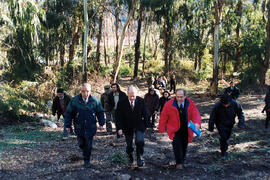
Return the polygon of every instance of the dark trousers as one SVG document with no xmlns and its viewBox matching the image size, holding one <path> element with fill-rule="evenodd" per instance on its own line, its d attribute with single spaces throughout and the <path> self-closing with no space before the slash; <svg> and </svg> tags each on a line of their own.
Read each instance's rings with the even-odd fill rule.
<svg viewBox="0 0 270 180">
<path fill-rule="evenodd" d="M 270 112 L 266 112 L 267 118 L 266 116 L 265 128 L 268 128 L 269 123 L 270 119 Z"/>
<path fill-rule="evenodd" d="M 151 123 L 151 127 L 154 128 L 155 126 L 156 116 L 157 115 L 153 113 L 150 118 L 151 118 L 151 122 L 150 120 Z"/>
<path fill-rule="evenodd" d="M 79 136 L 77 137 L 78 143 L 78 144 L 80 148 L 83 152 L 84 161 L 85 160 L 90 160 L 91 152 L 92 148 L 93 136 L 88 138 L 83 137 Z"/>
<path fill-rule="evenodd" d="M 173 89 L 174 94 L 176 90 L 176 85 L 175 84 L 171 84 L 170 87 L 170 93 Z"/>
<path fill-rule="evenodd" d="M 187 149 L 188 143 L 188 131 L 187 127 L 182 127 L 184 128 L 180 128 L 175 134 L 175 136 L 172 143 L 174 153 L 176 162 L 176 164 L 183 164 L 185 160 L 186 156 Z"/>
<path fill-rule="evenodd" d="M 126 153 L 129 155 L 133 153 L 134 150 L 133 145 L 133 139 L 135 133 L 135 137 L 136 153 L 137 157 L 141 156 L 142 154 L 143 156 L 144 150 L 144 133 L 141 131 L 134 131 L 134 132 L 129 134 L 125 134 L 126 143 L 127 145 L 126 149 Z"/>
<path fill-rule="evenodd" d="M 220 128 L 219 126 L 218 130 L 220 137 L 220 147 L 221 153 L 225 153 L 228 149 L 228 140 L 230 137 L 232 132 L 232 128 L 226 128 L 224 127 Z"/>
</svg>

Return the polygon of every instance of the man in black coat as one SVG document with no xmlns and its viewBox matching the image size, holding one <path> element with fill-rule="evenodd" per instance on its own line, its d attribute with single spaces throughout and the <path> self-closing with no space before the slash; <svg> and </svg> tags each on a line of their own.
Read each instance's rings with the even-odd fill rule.
<svg viewBox="0 0 270 180">
<path fill-rule="evenodd" d="M 240 90 L 236 87 L 233 81 L 230 82 L 230 87 L 226 88 L 224 94 L 228 94 L 232 99 L 237 100 L 237 98 L 238 98 L 240 94 Z"/>
<path fill-rule="evenodd" d="M 265 128 L 267 129 L 269 124 L 270 118 L 270 87 L 269 85 L 265 98 L 265 106 L 262 112 L 263 114 L 265 110 L 266 112 L 266 117 Z"/>
<path fill-rule="evenodd" d="M 126 149 L 130 163 L 133 163 L 133 137 L 135 133 L 136 154 L 137 160 L 137 165 L 140 167 L 144 165 L 144 161 L 140 158 L 143 154 L 144 150 L 144 133 L 146 128 L 148 124 L 147 119 L 148 121 L 148 116 L 145 103 L 143 99 L 141 97 L 135 96 L 137 95 L 137 91 L 135 87 L 131 86 L 128 89 L 128 97 L 127 97 L 122 101 L 120 101 L 117 107 L 116 114 L 117 114 L 117 118 L 118 134 L 120 135 L 124 134 L 125 136 L 127 146 Z"/>
<path fill-rule="evenodd" d="M 63 89 L 62 88 L 58 88 L 57 91 L 57 96 L 53 99 L 52 110 L 52 114 L 54 117 L 57 113 L 57 119 L 59 120 L 61 116 L 65 117 L 66 110 L 70 101 L 71 101 L 72 97 L 65 93 Z M 63 134 L 63 138 L 66 138 L 68 135 L 68 133 L 64 127 Z M 70 132 L 73 134 L 73 131 Z"/>
<path fill-rule="evenodd" d="M 209 131 L 213 132 L 214 128 L 214 124 L 215 124 L 220 136 L 220 148 L 222 156 L 225 157 L 227 156 L 228 143 L 227 142 L 231 135 L 233 126 L 234 126 L 235 122 L 235 118 L 237 115 L 240 122 L 241 118 L 244 122 L 244 115 L 241 107 L 235 100 L 231 99 L 229 95 L 228 94 L 224 94 L 223 96 L 222 94 L 220 101 L 217 102 L 214 107 L 211 114 L 210 113 L 209 126 Z"/>
<path fill-rule="evenodd" d="M 116 123 L 117 119 L 116 114 L 116 110 L 119 102 L 126 98 L 127 97 L 125 93 L 121 91 L 120 87 L 117 83 L 113 83 L 112 85 L 111 83 L 111 88 L 112 92 L 110 93 L 108 98 L 109 104 L 109 108 L 111 112 L 113 121 L 116 125 L 116 135 L 118 139 L 120 137 L 118 133 L 117 132 L 119 128 L 118 128 Z"/>
</svg>

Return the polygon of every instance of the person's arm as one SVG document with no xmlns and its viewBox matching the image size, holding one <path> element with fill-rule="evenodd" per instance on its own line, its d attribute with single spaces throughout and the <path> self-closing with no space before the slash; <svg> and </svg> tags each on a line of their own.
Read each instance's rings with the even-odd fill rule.
<svg viewBox="0 0 270 180">
<path fill-rule="evenodd" d="M 76 110 L 75 101 L 76 100 L 72 99 L 69 104 L 66 111 L 64 121 L 64 127 L 67 128 L 71 128 L 72 122 L 75 117 L 76 113 Z"/>
<path fill-rule="evenodd" d="M 216 121 L 217 116 L 216 112 L 217 114 L 217 105 L 215 105 L 210 115 L 209 123 L 208 126 L 208 130 L 212 132 L 214 129 L 214 125 Z"/>
<path fill-rule="evenodd" d="M 237 111 L 237 116 L 239 121 L 241 125 L 245 125 L 243 124 L 245 120 L 245 119 L 242 107 L 240 104 L 240 103 L 235 102 L 236 104 L 237 109 L 236 113 Z"/>
<path fill-rule="evenodd" d="M 98 120 L 99 126 L 103 126 L 105 124 L 104 111 L 104 110 L 99 100 L 97 100 L 97 104 L 96 115 Z"/>
<path fill-rule="evenodd" d="M 123 119 L 122 114 L 125 112 L 121 112 L 123 107 L 122 104 L 122 102 L 119 102 L 117 106 L 115 114 L 116 116 L 116 127 L 119 129 L 116 129 L 116 132 L 118 132 L 120 136 L 122 134 L 123 124 Z M 120 129 L 121 133 L 119 133 L 119 132 Z"/>
<path fill-rule="evenodd" d="M 192 112 L 191 117 L 192 119 L 191 120 L 194 124 L 197 130 L 198 129 L 199 129 L 201 125 L 201 117 L 199 112 L 195 104 L 196 103 L 192 103 L 192 107 L 191 107 L 192 109 L 191 114 Z"/>
<path fill-rule="evenodd" d="M 102 107 L 104 108 L 105 103 L 104 100 L 104 95 L 102 93 L 100 100 Z"/>
<path fill-rule="evenodd" d="M 142 104 L 143 108 L 142 109 L 142 113 L 146 126 L 147 127 L 151 127 L 150 118 L 150 116 L 146 107 L 145 102 L 146 101 L 142 100 Z"/>
<path fill-rule="evenodd" d="M 56 106 L 57 103 L 56 100 L 58 99 L 54 98 L 53 100 L 52 109 L 52 115 L 55 116 L 57 108 L 57 104 Z"/>
<path fill-rule="evenodd" d="M 237 87 L 236 89 L 235 98 L 236 100 L 240 95 L 240 91 Z"/>
<path fill-rule="evenodd" d="M 169 117 L 168 111 L 169 107 L 169 105 L 167 102 L 164 106 L 162 111 L 161 114 L 159 121 L 158 129 L 160 133 L 161 133 L 165 132 L 167 125 L 167 124 Z"/>
</svg>

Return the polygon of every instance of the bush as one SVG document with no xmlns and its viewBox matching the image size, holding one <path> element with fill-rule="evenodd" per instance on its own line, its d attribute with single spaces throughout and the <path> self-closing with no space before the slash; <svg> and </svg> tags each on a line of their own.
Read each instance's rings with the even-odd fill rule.
<svg viewBox="0 0 270 180">
<path fill-rule="evenodd" d="M 2 83 L 0 85 L 0 116 L 2 117 L 6 117 L 11 120 L 16 122 L 22 120 L 21 116 L 26 115 L 30 112 L 41 111 L 47 112 L 48 111 L 48 107 L 46 103 L 46 101 L 41 101 L 41 98 L 37 92 L 41 90 L 40 87 L 42 84 L 40 85 L 36 82 L 22 81 L 21 84 L 16 87 L 11 87 L 10 85 Z M 46 85 L 47 89 L 48 91 L 48 85 L 47 87 Z M 42 94 L 44 93 L 39 93 Z"/>
<path fill-rule="evenodd" d="M 119 76 L 122 77 L 131 76 L 132 74 L 133 69 L 130 67 L 128 66 L 130 65 L 124 64 L 121 66 L 120 67 L 119 72 Z"/>
</svg>

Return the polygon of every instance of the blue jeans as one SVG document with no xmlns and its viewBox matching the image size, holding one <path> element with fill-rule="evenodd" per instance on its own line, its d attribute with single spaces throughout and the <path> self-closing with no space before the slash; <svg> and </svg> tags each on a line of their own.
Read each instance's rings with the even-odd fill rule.
<svg viewBox="0 0 270 180">
<path fill-rule="evenodd" d="M 134 131 L 133 133 L 129 134 L 125 134 L 126 144 L 127 144 L 126 151 L 127 154 L 132 154 L 133 150 L 134 152 L 133 143 L 133 137 L 135 133 L 135 137 L 136 153 L 137 157 L 143 155 L 144 151 L 144 132 L 140 131 Z"/>
<path fill-rule="evenodd" d="M 80 148 L 81 150 L 82 148 L 84 160 L 90 160 L 91 153 L 93 140 L 93 136 L 88 138 L 83 137 L 79 136 L 77 136 L 78 144 Z"/>
</svg>

